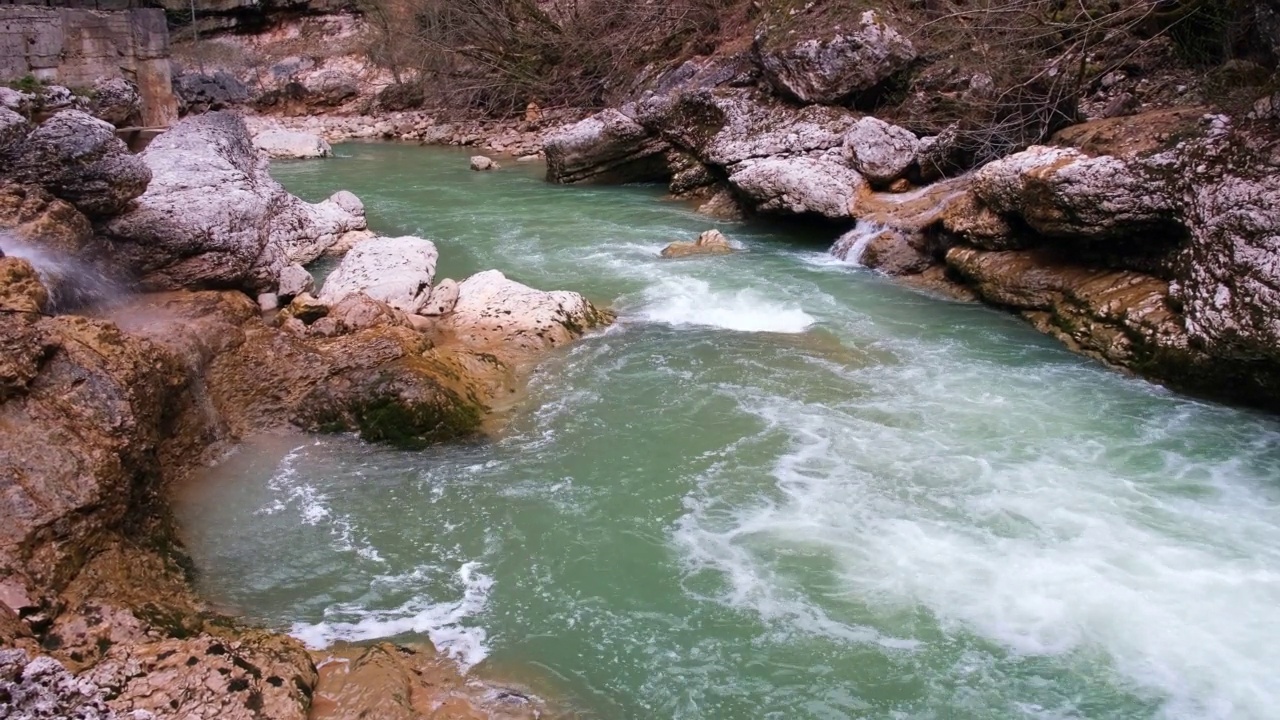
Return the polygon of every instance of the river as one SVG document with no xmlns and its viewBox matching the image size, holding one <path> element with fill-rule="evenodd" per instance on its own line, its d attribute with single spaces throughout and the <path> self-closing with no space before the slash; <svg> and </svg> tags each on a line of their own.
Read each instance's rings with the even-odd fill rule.
<svg viewBox="0 0 1280 720">
<path fill-rule="evenodd" d="M 312 201 L 344 188 L 364 199 L 375 230 L 433 238 L 441 251 L 440 278 L 494 267 L 536 288 L 577 290 L 619 312 L 618 324 L 541 363 L 499 438 L 408 453 L 366 445 L 349 437 L 284 437 L 248 444 L 178 498 L 177 510 L 209 598 L 320 647 L 332 640 L 428 637 L 464 666 L 528 682 L 588 719 L 787 718 L 1008 719 L 1275 718 L 1280 697 L 1280 423 L 1271 418 L 1181 396 L 1085 360 L 998 310 L 928 297 L 826 255 L 832 231 L 710 221 L 648 187 L 557 187 L 541 182 L 541 166 L 512 163 L 497 173 L 471 173 L 464 152 L 388 144 L 346 144 L 334 160 L 276 164 L 272 173 L 292 191 Z M 675 261 L 658 259 L 660 247 L 715 226 L 744 247 L 734 255 Z"/>
</svg>

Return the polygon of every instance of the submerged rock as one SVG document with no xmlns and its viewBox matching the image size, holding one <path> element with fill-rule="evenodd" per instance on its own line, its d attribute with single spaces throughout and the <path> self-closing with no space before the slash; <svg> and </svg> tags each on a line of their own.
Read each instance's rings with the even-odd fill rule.
<svg viewBox="0 0 1280 720">
<path fill-rule="evenodd" d="M 418 313 L 429 299 L 439 253 L 431 241 L 411 236 L 392 238 L 380 237 L 359 243 L 344 257 L 340 264 L 327 278 L 319 296 L 321 302 L 333 305 L 352 295 L 362 294 L 407 313 Z"/>
<path fill-rule="evenodd" d="M 470 169 L 474 171 L 488 171 L 501 169 L 501 167 L 497 162 L 485 156 L 473 156 L 470 160 Z"/>
<path fill-rule="evenodd" d="M 319 256 L 349 233 L 367 228 L 362 213 L 353 212 L 344 192 L 328 201 L 311 205 L 293 196 L 269 176 L 267 159 L 252 146 L 242 119 L 227 113 L 213 113 L 187 118 L 153 141 L 140 157 L 155 175 L 148 189 L 125 213 L 104 222 L 101 229 L 116 247 L 123 263 L 140 277 L 142 287 L 149 290 L 216 287 L 238 287 L 255 294 L 277 289 L 281 272 L 293 263 L 306 264 Z"/>
<path fill-rule="evenodd" d="M 674 242 L 665 247 L 661 252 L 661 257 L 668 258 L 677 258 L 695 255 L 710 255 L 731 253 L 734 249 L 727 238 L 720 231 L 714 229 L 702 232 L 694 243 Z"/>
<path fill-rule="evenodd" d="M 288 130 L 270 129 L 259 133 L 253 137 L 253 145 L 267 154 L 270 158 L 283 159 L 301 159 L 324 158 L 332 156 L 332 149 L 328 142 L 314 134 Z"/>
</svg>

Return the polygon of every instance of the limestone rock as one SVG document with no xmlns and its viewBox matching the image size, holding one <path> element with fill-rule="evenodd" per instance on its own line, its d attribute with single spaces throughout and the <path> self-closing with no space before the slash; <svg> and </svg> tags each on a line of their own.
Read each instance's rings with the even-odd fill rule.
<svg viewBox="0 0 1280 720">
<path fill-rule="evenodd" d="M 841 147 L 845 134 L 857 120 L 857 116 L 843 109 L 821 106 L 793 107 L 747 89 L 732 88 L 728 89 L 704 89 L 648 98 L 636 107 L 636 119 L 647 127 L 659 131 L 662 136 L 710 166 L 727 167 L 752 159 L 819 153 Z"/>
<path fill-rule="evenodd" d="M 253 139 L 254 146 L 264 152 L 270 157 L 276 159 L 300 159 L 323 158 L 332 156 L 332 149 L 328 142 L 317 136 L 309 133 L 288 130 L 272 129 L 256 134 Z"/>
<path fill-rule="evenodd" d="M 871 117 L 858 120 L 844 137 L 844 147 L 851 166 L 873 183 L 886 184 L 903 177 L 916 161 L 920 140 L 908 130 Z"/>
<path fill-rule="evenodd" d="M 404 312 L 417 314 L 428 301 L 439 253 L 431 241 L 411 236 L 393 238 L 380 237 L 360 243 L 347 253 L 338 267 L 327 278 L 319 296 L 320 301 L 332 306 L 352 295 L 363 294 Z"/>
<path fill-rule="evenodd" d="M 364 329 L 387 326 L 406 327 L 411 325 L 407 315 L 384 303 L 365 295 L 356 293 L 346 296 L 328 308 L 327 314 L 313 323 L 311 327 L 313 333 L 326 337 L 330 337 L 357 332 Z"/>
<path fill-rule="evenodd" d="M 32 128 L 26 118 L 13 110 L 0 106 L 0 157 L 9 157 L 30 132 Z"/>
<path fill-rule="evenodd" d="M 459 284 L 459 296 L 453 312 L 444 318 L 444 325 L 456 335 L 461 342 L 472 347 L 490 348 L 504 356 L 528 355 L 563 345 L 592 328 L 606 324 L 612 320 L 609 314 L 596 308 L 580 294 L 566 291 L 540 291 L 510 280 L 497 270 L 489 270 L 469 277 Z"/>
<path fill-rule="evenodd" d="M 304 293 L 308 293 L 314 290 L 314 279 L 310 272 L 300 265 L 295 263 L 286 267 L 281 271 L 277 293 L 282 299 L 291 299 Z"/>
<path fill-rule="evenodd" d="M 852 217 L 856 200 L 869 190 L 865 179 L 855 171 L 829 160 L 804 157 L 790 158 L 772 158 L 744 163 L 736 168 L 729 178 L 731 186 L 759 212 L 775 214 L 816 215 L 829 219 L 847 219 Z"/>
<path fill-rule="evenodd" d="M 544 147 L 547 163 L 547 177 L 548 181 L 568 184 L 589 181 L 604 181 L 617 183 L 665 180 L 668 174 L 665 157 L 669 145 L 631 118 L 616 110 L 608 109 L 575 124 L 561 128 L 544 138 Z"/>
<path fill-rule="evenodd" d="M 287 192 L 269 176 L 267 159 L 252 146 L 242 119 L 228 113 L 212 113 L 186 118 L 151 143 L 141 157 L 155 176 L 146 191 L 128 211 L 102 224 L 102 231 L 114 243 L 123 264 L 141 278 L 142 287 L 149 290 L 212 287 L 236 287 L 256 293 L 276 290 L 281 272 L 292 263 L 305 264 L 316 259 L 349 232 L 366 229 L 364 217 L 343 207 L 349 200 L 340 192 L 339 202 L 305 203 Z"/>
<path fill-rule="evenodd" d="M 294 297 L 285 310 L 288 316 L 299 320 L 305 324 L 309 325 L 326 316 L 329 311 L 329 306 L 321 302 L 309 292 L 302 292 Z"/>
<path fill-rule="evenodd" d="M 66 257 L 73 257 L 83 261 L 101 260 L 109 251 L 109 246 L 95 237 L 90 221 L 68 202 L 55 198 L 39 186 L 0 185 L 0 230 L 30 246 L 41 248 Z M 4 244 L 0 237 L 0 247 Z"/>
<path fill-rule="evenodd" d="M 697 208 L 698 213 L 722 220 L 741 220 L 744 216 L 743 210 L 731 191 L 726 188 L 721 188 Z"/>
<path fill-rule="evenodd" d="M 431 291 L 428 301 L 418 313 L 423 316 L 432 317 L 445 315 L 452 312 L 457 303 L 459 292 L 459 284 L 452 279 L 447 278 L 435 284 Z"/>
<path fill-rule="evenodd" d="M 139 124 L 141 117 L 142 99 L 137 86 L 131 81 L 121 78 L 104 78 L 94 82 L 92 96 L 87 109 L 92 115 L 117 127 L 123 127 Z"/>
<path fill-rule="evenodd" d="M 173 79 L 173 90 L 179 102 L 179 110 L 183 115 L 200 113 L 225 109 L 248 102 L 250 95 L 249 89 L 231 74 L 223 71 L 208 74 L 189 72 L 178 73 Z"/>
<path fill-rule="evenodd" d="M 485 156 L 474 156 L 470 158 L 470 168 L 474 171 L 488 171 L 501 169 L 501 167 L 497 162 Z"/>
<path fill-rule="evenodd" d="M 668 258 L 677 258 L 698 255 L 728 254 L 735 250 L 728 240 L 719 230 L 713 229 L 701 233 L 695 242 L 674 242 L 665 247 L 661 252 L 661 257 Z"/>
<path fill-rule="evenodd" d="M 145 191 L 153 174 L 146 163 L 130 153 L 124 143 L 116 137 L 113 126 L 78 110 L 67 110 L 56 114 L 30 132 L 22 141 L 6 144 L 6 116 L 0 116 L 0 180 L 43 187 L 56 196 L 70 202 L 91 218 L 110 216 L 121 211 Z"/>
<path fill-rule="evenodd" d="M 540 700 L 517 688 L 493 687 L 482 693 L 447 660 L 442 658 L 432 647 L 416 647 L 380 643 L 372 646 L 341 645 L 317 654 L 322 659 L 314 711 L 317 717 L 342 719 L 367 717 L 382 720 L 419 720 L 425 718 L 484 718 L 488 720 L 535 720 L 553 716 Z"/>
<path fill-rule="evenodd" d="M 1019 215 L 1035 230 L 1046 235 L 1108 237 L 1144 230 L 1168 221 L 1173 215 L 1172 197 L 1127 163 L 1112 156 L 1091 157 L 1075 149 L 1034 146 L 1024 151 L 988 164 L 975 173 L 973 187 L 974 195 L 994 211 Z"/>
<path fill-rule="evenodd" d="M 104 700 L 105 691 L 89 680 L 75 677 L 57 660 L 48 656 L 30 657 L 26 651 L 19 649 L 0 649 L 0 696 L 5 700 L 0 710 L 5 718 L 75 718 L 79 720 L 113 720 L 117 717 Z"/>
<path fill-rule="evenodd" d="M 916 58 L 916 52 L 911 42 L 896 30 L 883 22 L 874 11 L 866 11 L 861 17 L 857 27 L 825 39 L 807 39 L 788 46 L 770 48 L 766 39 L 757 42 L 759 62 L 766 80 L 775 91 L 805 103 L 839 103 L 877 86 L 904 69 Z"/>
</svg>

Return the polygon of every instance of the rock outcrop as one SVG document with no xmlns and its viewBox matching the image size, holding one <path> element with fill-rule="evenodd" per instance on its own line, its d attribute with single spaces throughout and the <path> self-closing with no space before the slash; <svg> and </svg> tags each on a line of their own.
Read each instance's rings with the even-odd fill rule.
<svg viewBox="0 0 1280 720">
<path fill-rule="evenodd" d="M 798 157 L 784 157 L 742 162 L 729 177 L 729 183 L 737 193 L 749 206 L 762 213 L 794 215 L 813 215 L 832 220 L 850 219 L 854 216 L 855 203 L 860 196 L 869 191 L 866 181 L 859 173 L 837 162 L 822 158 Z"/>
<path fill-rule="evenodd" d="M 102 223 L 102 230 L 117 248 L 123 262 L 137 273 L 143 289 L 150 290 L 233 287 L 256 293 L 274 291 L 286 266 L 315 260 L 349 233 L 366 229 L 365 219 L 343 195 L 315 205 L 294 198 L 269 176 L 267 158 L 254 148 L 242 120 L 228 113 L 213 113 L 187 118 L 151 143 L 141 157 L 154 176 L 145 193 L 125 212 Z"/>
<path fill-rule="evenodd" d="M 824 39 L 807 38 L 791 44 L 775 44 L 764 38 L 757 38 L 757 52 L 764 77 L 775 91 L 804 103 L 839 103 L 856 98 L 859 94 L 872 90 L 906 68 L 917 56 L 911 41 L 885 22 L 872 10 L 862 14 L 858 26 Z"/>
<path fill-rule="evenodd" d="M 146 189 L 153 173 L 144 162 L 130 153 L 124 143 L 116 137 L 114 126 L 78 110 L 67 110 L 57 113 L 33 129 L 11 111 L 0 110 L 0 181 L 42 187 L 54 195 L 71 203 L 91 218 L 100 218 L 120 212 Z"/>
<path fill-rule="evenodd" d="M 439 253 L 431 241 L 411 236 L 392 238 L 381 237 L 359 243 L 345 256 L 338 267 L 327 278 L 319 296 L 321 302 L 334 306 L 351 295 L 362 294 L 407 313 L 418 313 L 427 302 L 430 295 Z"/>
<path fill-rule="evenodd" d="M 270 128 L 253 136 L 253 146 L 266 153 L 269 157 L 279 159 L 302 159 L 325 158 L 332 156 L 333 152 L 329 143 L 317 136 L 308 133 Z"/>
<path fill-rule="evenodd" d="M 910 131 L 871 117 L 866 117 L 857 121 L 845 136 L 843 145 L 851 166 L 873 183 L 886 184 L 903 177 L 916 162 L 920 147 L 920 140 Z"/>
<path fill-rule="evenodd" d="M 564 291 L 540 291 L 511 280 L 497 270 L 489 270 L 469 277 L 459 284 L 457 300 L 451 313 L 443 317 L 443 326 L 461 342 L 472 348 L 496 350 L 514 362 L 565 344 L 589 330 L 612 322 L 612 315 L 596 308 L 579 293 Z"/>
<path fill-rule="evenodd" d="M 548 167 L 547 176 L 549 181 L 569 184 L 588 181 L 621 183 L 665 180 L 669 174 L 666 156 L 670 146 L 632 118 L 616 110 L 607 110 L 580 122 L 563 128 L 545 138 L 544 147 Z"/>
</svg>

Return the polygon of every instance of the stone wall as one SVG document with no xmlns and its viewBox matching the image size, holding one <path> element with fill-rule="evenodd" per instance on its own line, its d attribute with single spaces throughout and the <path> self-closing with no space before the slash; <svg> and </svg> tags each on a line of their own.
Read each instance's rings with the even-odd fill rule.
<svg viewBox="0 0 1280 720">
<path fill-rule="evenodd" d="M 177 104 L 173 94 L 169 54 L 169 39 L 164 12 L 159 9 L 131 7 L 139 0 L 50 0 L 12 5 L 0 1 L 0 82 L 9 82 L 31 75 L 40 80 L 76 88 L 88 88 L 96 79 L 122 77 L 137 83 L 143 99 L 142 122 L 148 126 L 165 126 L 177 120 Z"/>
</svg>

